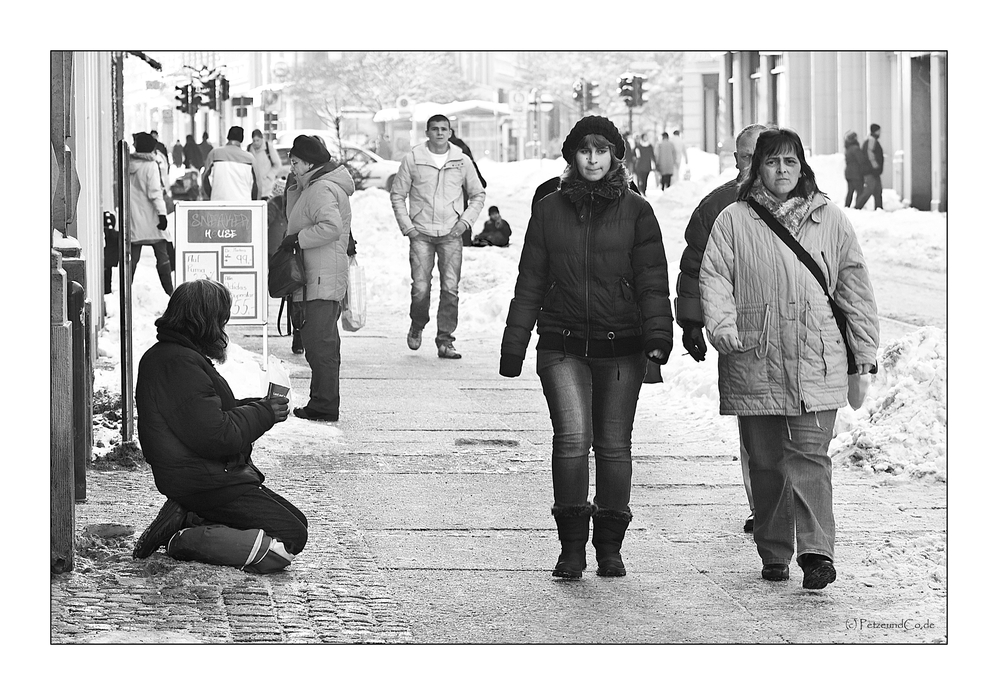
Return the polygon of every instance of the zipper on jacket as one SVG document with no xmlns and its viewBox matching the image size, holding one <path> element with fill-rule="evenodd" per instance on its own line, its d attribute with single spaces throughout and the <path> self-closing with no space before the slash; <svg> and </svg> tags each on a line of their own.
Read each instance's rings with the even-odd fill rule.
<svg viewBox="0 0 1000 695">
<path fill-rule="evenodd" d="M 592 192 L 589 197 L 589 205 L 585 227 L 585 325 L 586 329 L 585 338 L 585 356 L 589 356 L 590 320 L 591 307 L 590 298 L 590 252 L 591 226 L 593 219 L 593 209 L 594 197 Z"/>
</svg>

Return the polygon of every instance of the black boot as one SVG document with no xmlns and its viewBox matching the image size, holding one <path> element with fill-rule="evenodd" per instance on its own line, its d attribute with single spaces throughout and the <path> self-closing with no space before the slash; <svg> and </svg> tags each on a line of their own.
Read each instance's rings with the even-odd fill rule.
<svg viewBox="0 0 1000 695">
<path fill-rule="evenodd" d="M 597 576 L 626 576 L 626 570 L 620 554 L 621 545 L 627 528 L 632 518 L 632 514 L 628 511 L 620 511 L 609 509 L 596 509 L 593 515 L 594 528 L 593 535 L 593 544 L 595 548 L 598 564 Z"/>
<path fill-rule="evenodd" d="M 586 547 L 590 529 L 590 519 L 593 509 L 591 504 L 559 507 L 553 506 L 552 512 L 556 522 L 562 550 L 551 576 L 575 579 L 581 578 L 583 571 L 586 567 Z"/>
</svg>

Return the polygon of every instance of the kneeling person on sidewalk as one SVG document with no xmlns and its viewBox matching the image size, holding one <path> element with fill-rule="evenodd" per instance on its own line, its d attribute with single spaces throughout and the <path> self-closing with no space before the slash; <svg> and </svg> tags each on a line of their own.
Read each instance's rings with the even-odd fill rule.
<svg viewBox="0 0 1000 695">
<path fill-rule="evenodd" d="M 307 519 L 295 506 L 262 484 L 265 476 L 251 462 L 252 443 L 288 415 L 287 397 L 236 399 L 227 382 L 212 364 L 225 362 L 228 342 L 225 327 L 231 312 L 231 296 L 226 287 L 215 281 L 200 279 L 184 283 L 175 290 L 163 315 L 156 320 L 157 342 L 141 357 L 135 389 L 140 446 L 152 470 L 157 489 L 168 498 L 154 521 L 139 538 L 132 555 L 141 560 L 167 544 L 167 554 L 177 559 L 237 566 L 249 572 L 268 572 L 284 568 L 302 550 L 307 540 Z"/>
</svg>

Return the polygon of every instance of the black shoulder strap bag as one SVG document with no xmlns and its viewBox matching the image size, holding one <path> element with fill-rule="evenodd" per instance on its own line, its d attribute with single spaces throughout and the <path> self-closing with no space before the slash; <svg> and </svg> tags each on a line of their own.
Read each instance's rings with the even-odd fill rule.
<svg viewBox="0 0 1000 695">
<path fill-rule="evenodd" d="M 827 282 L 820 268 L 813 257 L 796 241 L 792 235 L 765 207 L 755 200 L 747 199 L 748 204 L 772 230 L 784 244 L 790 248 L 816 279 L 825 293 L 844 341 L 847 353 L 848 374 L 856 374 L 858 370 L 855 360 L 854 354 L 847 337 L 847 316 L 835 301 L 829 292 Z M 872 368 L 871 373 L 877 373 L 877 363 Z"/>
</svg>

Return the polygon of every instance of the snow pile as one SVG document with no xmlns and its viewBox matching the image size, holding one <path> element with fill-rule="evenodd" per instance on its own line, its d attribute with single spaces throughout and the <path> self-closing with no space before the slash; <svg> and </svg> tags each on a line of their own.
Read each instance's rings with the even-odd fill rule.
<svg viewBox="0 0 1000 695">
<path fill-rule="evenodd" d="M 946 444 L 947 415 L 945 398 L 946 386 L 946 340 L 944 331 L 931 327 L 925 327 L 887 345 L 881 356 L 879 374 L 872 376 L 872 385 L 865 403 L 859 411 L 841 409 L 837 429 L 842 431 L 831 444 L 831 454 L 835 461 L 866 468 L 873 471 L 918 478 L 925 477 L 942 482 L 946 480 Z"/>
<path fill-rule="evenodd" d="M 924 328 L 886 346 L 866 404 L 861 410 L 841 409 L 832 454 L 840 464 L 866 469 L 893 481 L 914 478 L 945 481 L 945 333 L 938 328 Z M 465 248 L 460 296 L 459 347 L 464 338 L 479 337 L 497 350 L 511 300 L 534 188 L 565 169 L 562 159 L 536 160 L 503 163 L 485 159 L 478 164 L 488 183 L 485 207 L 472 232 L 480 233 L 489 205 L 497 205 L 513 231 L 510 248 Z M 410 292 L 408 242 L 399 231 L 386 190 L 365 189 L 352 196 L 353 232 L 357 242 L 359 263 L 365 268 L 368 286 L 370 328 L 406 325 Z M 705 361 L 698 364 L 684 354 L 679 328 L 674 330 L 675 348 L 662 372 L 664 383 L 645 386 L 640 393 L 639 414 L 647 420 L 643 427 L 666 427 L 677 421 L 691 422 L 707 436 L 734 435 L 736 419 L 718 415 L 717 353 L 711 348 Z M 886 211 L 846 210 L 870 263 L 886 263 L 939 273 L 945 268 L 946 215 L 899 208 L 898 200 L 885 191 Z M 733 167 L 719 172 L 719 157 L 690 148 L 681 178 L 665 191 L 658 190 L 651 177 L 647 195 L 662 229 L 673 295 L 686 224 L 694 207 L 707 192 L 737 175 Z M 159 285 L 152 253 L 142 256 L 133 285 L 133 368 L 155 340 L 155 320 L 166 307 L 167 297 Z M 114 295 L 106 297 L 110 315 L 99 339 L 99 356 L 95 376 L 95 393 L 111 401 L 121 393 L 117 281 Z M 228 362 L 218 367 L 238 397 L 263 396 L 263 356 L 230 343 Z M 809 158 L 821 187 L 840 206 L 844 200 L 843 155 L 837 154 Z M 95 455 L 119 443 L 120 422 L 112 411 L 95 416 Z M 430 313 L 435 316 L 439 281 L 435 270 Z M 331 429 L 339 437 L 338 428 L 324 428 L 327 443 Z M 307 438 L 311 430 L 304 426 L 301 435 Z M 910 330 L 900 325 L 897 334 Z"/>
</svg>

